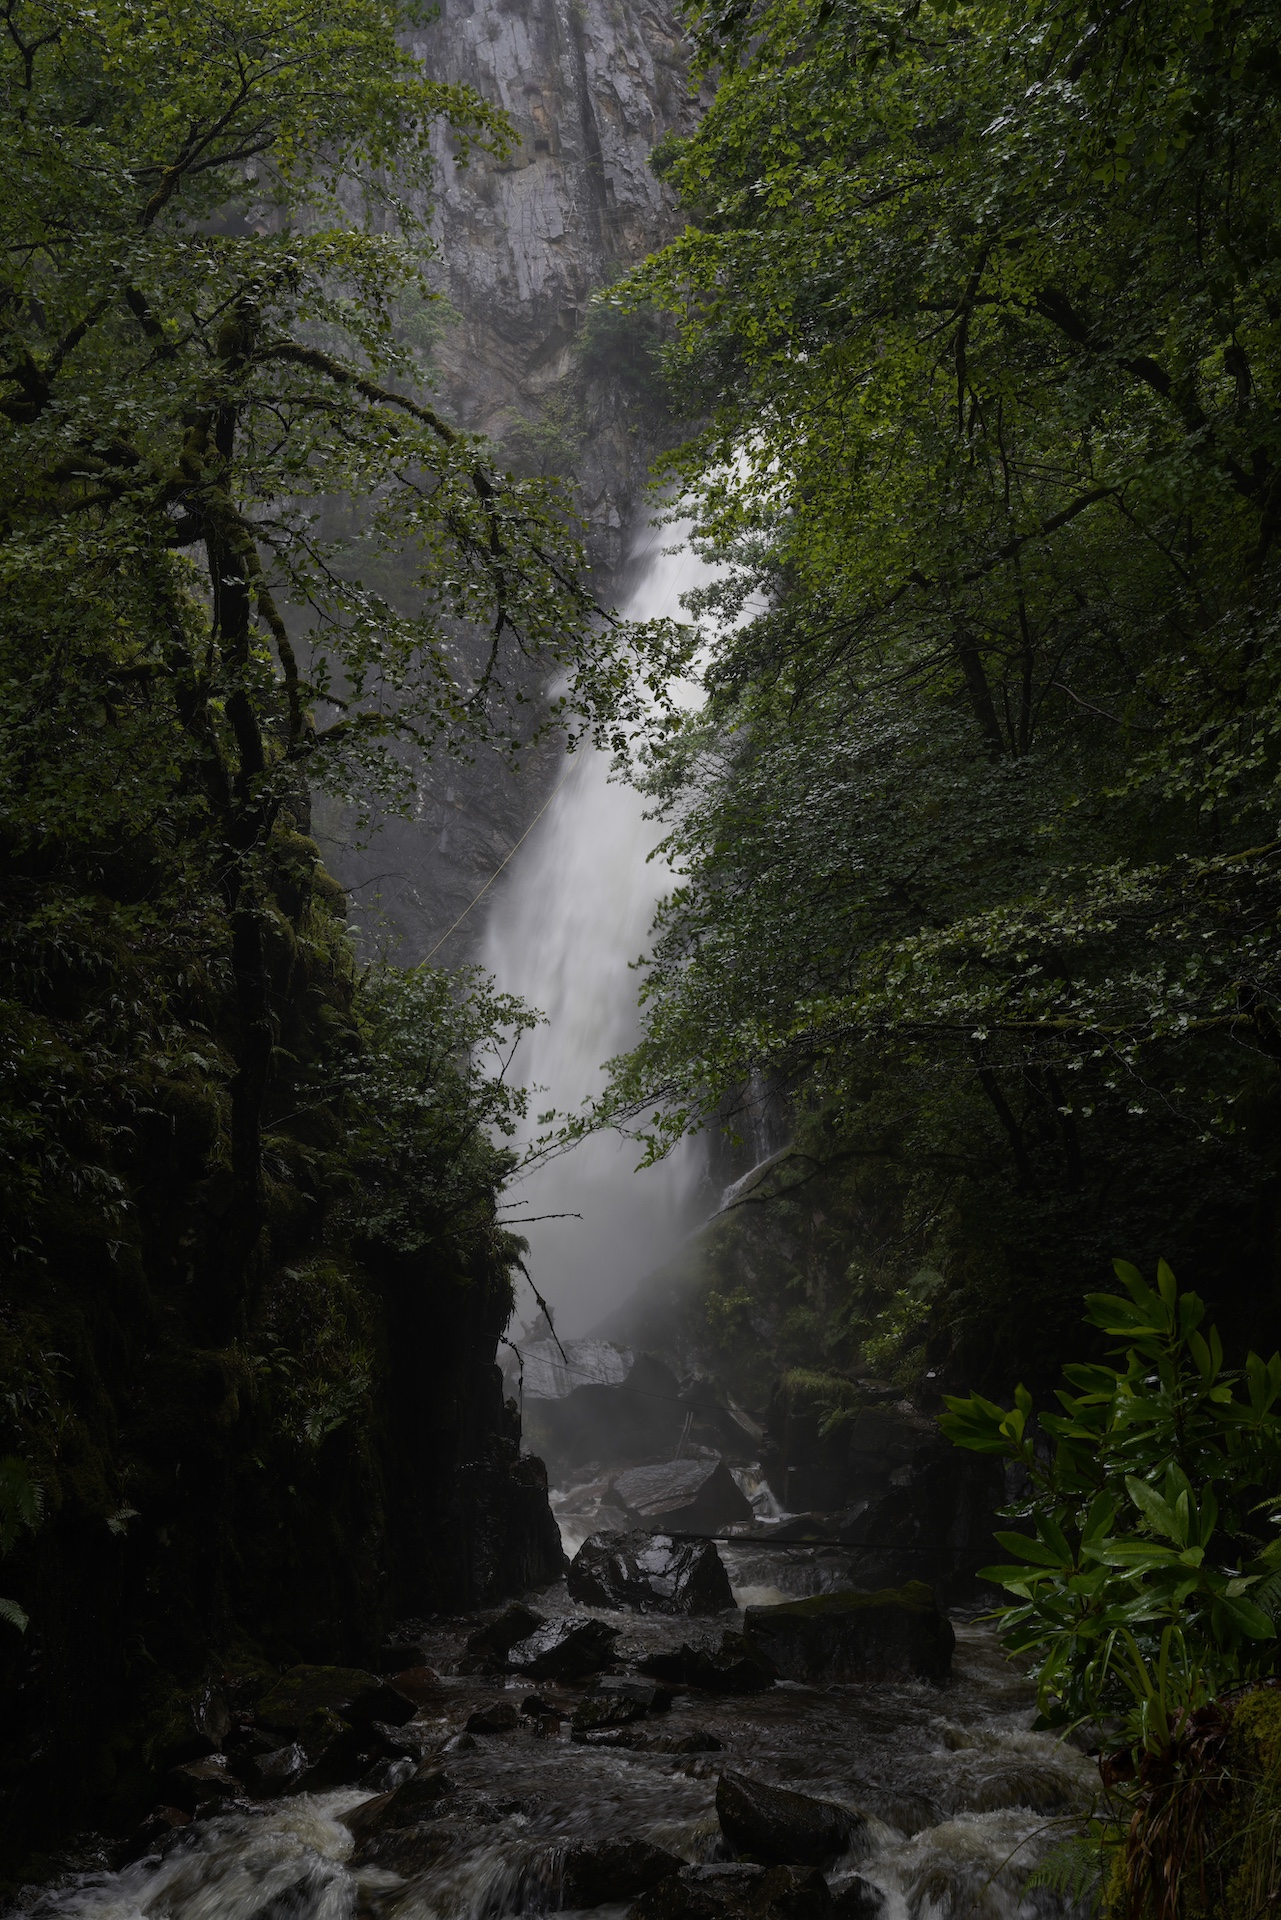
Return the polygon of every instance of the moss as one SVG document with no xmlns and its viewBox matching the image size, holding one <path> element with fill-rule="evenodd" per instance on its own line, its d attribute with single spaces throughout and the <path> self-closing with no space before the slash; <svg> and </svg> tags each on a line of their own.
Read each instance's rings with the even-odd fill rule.
<svg viewBox="0 0 1281 1920">
<path fill-rule="evenodd" d="M 767 1610 L 772 1617 L 790 1615 L 808 1619 L 821 1619 L 845 1616 L 865 1611 L 892 1608 L 907 1612 L 934 1615 L 938 1610 L 936 1596 L 928 1584 L 912 1580 L 902 1587 L 865 1592 L 845 1591 L 815 1595 L 804 1599 L 784 1602 Z"/>
</svg>

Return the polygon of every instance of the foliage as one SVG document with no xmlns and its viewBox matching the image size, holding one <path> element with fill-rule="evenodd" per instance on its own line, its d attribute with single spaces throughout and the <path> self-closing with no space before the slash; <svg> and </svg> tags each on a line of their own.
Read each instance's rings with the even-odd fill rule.
<svg viewBox="0 0 1281 1920">
<path fill-rule="evenodd" d="M 39 1523 L 43 1510 L 43 1490 L 31 1477 L 24 1463 L 14 1455 L 0 1459 L 0 1557 L 10 1551 L 22 1529 L 34 1529 Z M 21 1632 L 27 1628 L 28 1618 L 24 1610 L 13 1600 L 0 1597 L 0 1618 Z"/>
<path fill-rule="evenodd" d="M 1193 1715 L 1241 1681 L 1272 1670 L 1279 1609 L 1266 1613 L 1253 1596 L 1281 1561 L 1281 1541 L 1261 1539 L 1256 1511 L 1281 1458 L 1281 1354 L 1265 1362 L 1251 1352 L 1242 1373 L 1225 1372 L 1218 1332 L 1201 1333 L 1205 1306 L 1161 1263 L 1154 1291 L 1131 1265 L 1115 1263 L 1126 1293 L 1088 1295 L 1088 1321 L 1106 1335 L 1123 1341 L 1120 1364 L 1069 1365 L 1058 1413 L 1034 1421 L 1031 1397 L 1020 1387 L 1009 1410 L 978 1396 L 949 1396 L 942 1426 L 953 1442 L 976 1451 L 1002 1455 L 1023 1470 L 1030 1492 L 1012 1511 L 1031 1521 L 1035 1532 L 996 1535 L 1015 1561 L 984 1571 L 1016 1598 L 1000 1610 L 1003 1639 L 1012 1652 L 1037 1655 L 1040 1716 L 1045 1726 L 1120 1715 L 1125 1740 L 1135 1753 L 1166 1754 L 1191 1725 Z M 1047 1458 L 1040 1434 L 1054 1447 Z"/>
<path fill-rule="evenodd" d="M 419 1252 L 446 1234 L 460 1238 L 492 1227 L 494 1192 L 515 1162 L 515 1154 L 495 1145 L 495 1136 L 511 1138 L 526 1109 L 526 1090 L 507 1081 L 506 1070 L 517 1038 L 540 1019 L 512 996 L 495 992 L 491 980 L 476 968 L 452 974 L 426 965 L 408 971 L 374 970 L 363 981 L 355 1009 L 362 1048 L 341 1074 L 339 1085 L 354 1124 L 345 1150 L 358 1186 L 347 1206 L 357 1231 L 401 1252 Z M 514 1255 L 520 1243 L 503 1235 Z"/>
<path fill-rule="evenodd" d="M 616 293 L 673 314 L 679 334 L 663 360 L 684 415 L 706 424 L 667 464 L 722 575 L 695 603 L 709 618 L 705 710 L 656 732 L 646 774 L 680 879 L 660 914 L 646 979 L 646 1026 L 600 1115 L 642 1131 L 655 1151 L 734 1106 L 754 1074 L 787 1087 L 795 1110 L 836 1112 L 835 1152 L 897 1157 L 909 1198 L 894 1254 L 901 1284 L 925 1261 L 943 1271 L 929 1356 L 974 1379 L 988 1343 L 952 1332 L 1028 1314 L 1002 1370 L 1043 1369 L 1067 1328 L 1075 1272 L 1119 1244 L 1150 1260 L 1162 1244 L 1196 1266 L 1243 1330 L 1275 1338 L 1273 1289 L 1240 1280 L 1275 1263 L 1257 1208 L 1277 1167 L 1278 1023 L 1276 504 L 1280 444 L 1276 191 L 1281 136 L 1275 0 L 1217 8 L 992 0 L 969 6 L 766 0 L 726 7 L 693 3 L 687 11 L 718 89 L 697 131 L 661 157 L 692 224 Z"/>
</svg>

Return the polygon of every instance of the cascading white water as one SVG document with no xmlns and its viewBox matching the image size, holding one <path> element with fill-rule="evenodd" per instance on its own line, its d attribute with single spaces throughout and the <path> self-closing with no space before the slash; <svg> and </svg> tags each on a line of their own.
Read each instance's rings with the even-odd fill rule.
<svg viewBox="0 0 1281 1920">
<path fill-rule="evenodd" d="M 668 867 L 649 858 L 661 835 L 637 790 L 611 777 L 609 755 L 585 750 L 575 757 L 563 785 L 510 870 L 488 922 L 480 959 L 504 990 L 516 993 L 547 1016 L 547 1024 L 522 1038 L 511 1070 L 527 1085 L 544 1089 L 531 1098 L 531 1118 L 547 1108 L 573 1112 L 604 1086 L 602 1063 L 636 1038 L 638 977 L 630 965 L 645 949 L 655 904 L 672 879 Z M 638 1145 L 612 1134 L 596 1136 L 528 1173 L 511 1191 L 517 1216 L 574 1215 L 519 1226 L 530 1242 L 529 1271 L 565 1336 L 586 1331 L 671 1252 L 695 1220 L 702 1163 L 698 1150 L 688 1143 L 659 1166 L 637 1173 Z M 631 554 L 633 586 L 622 610 L 630 618 L 683 617 L 680 597 L 710 579 L 710 569 L 681 540 L 680 527 L 648 527 Z"/>
</svg>

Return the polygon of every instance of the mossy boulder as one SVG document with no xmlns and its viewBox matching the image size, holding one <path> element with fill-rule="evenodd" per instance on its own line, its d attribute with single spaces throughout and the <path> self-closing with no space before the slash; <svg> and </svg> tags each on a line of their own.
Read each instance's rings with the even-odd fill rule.
<svg viewBox="0 0 1281 1920">
<path fill-rule="evenodd" d="M 939 1607 L 933 1590 L 922 1582 L 911 1582 L 901 1588 L 869 1592 L 851 1590 L 819 1595 L 770 1607 L 749 1607 L 745 1615 L 744 1632 L 749 1644 L 767 1656 L 784 1677 L 814 1684 L 887 1680 L 912 1676 L 940 1683 L 949 1676 L 955 1640 L 953 1628 Z"/>
<path fill-rule="evenodd" d="M 255 1716 L 260 1726 L 291 1735 L 317 1726 L 313 1716 L 332 1715 L 354 1726 L 376 1720 L 398 1726 L 414 1716 L 414 1704 L 375 1674 L 359 1669 L 325 1666 L 298 1665 L 288 1671 L 258 1703 Z"/>
</svg>

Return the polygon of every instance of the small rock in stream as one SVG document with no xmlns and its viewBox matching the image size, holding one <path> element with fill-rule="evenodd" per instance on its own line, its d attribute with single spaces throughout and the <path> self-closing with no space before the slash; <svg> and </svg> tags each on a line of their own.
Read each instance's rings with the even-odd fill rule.
<svg viewBox="0 0 1281 1920">
<path fill-rule="evenodd" d="M 243 1792 L 243 1783 L 231 1770 L 224 1755 L 214 1754 L 170 1770 L 165 1782 L 172 1804 L 190 1816 L 202 1812 Z"/>
<path fill-rule="evenodd" d="M 247 1764 L 246 1773 L 247 1783 L 255 1795 L 269 1797 L 284 1794 L 299 1786 L 310 1764 L 307 1754 L 300 1744 L 294 1743 L 256 1756 Z"/>
<path fill-rule="evenodd" d="M 758 1865 L 733 1863 L 686 1867 L 658 1883 L 631 1906 L 627 1920 L 831 1920 L 832 1899 L 826 1882 L 820 1872 L 783 1866 L 766 1869 Z"/>
<path fill-rule="evenodd" d="M 737 1852 L 762 1863 L 819 1866 L 850 1850 L 868 1850 L 868 1824 L 862 1816 L 835 1804 L 762 1782 L 738 1772 L 726 1771 L 717 1783 L 716 1807 L 723 1834 Z"/>
<path fill-rule="evenodd" d="M 503 1672 L 510 1649 L 518 1643 L 526 1640 L 545 1624 L 544 1617 L 517 1601 L 510 1605 L 492 1622 L 472 1632 L 466 1641 L 459 1665 L 459 1673 L 466 1675 Z"/>
<path fill-rule="evenodd" d="M 572 1909 L 589 1908 L 616 1901 L 631 1900 L 680 1870 L 683 1863 L 678 1857 L 643 1840 L 607 1841 L 595 1846 L 573 1846 L 565 1853 L 561 1867 L 562 1907 Z"/>
<path fill-rule="evenodd" d="M 617 1630 L 592 1619 L 582 1620 L 558 1620 L 541 1627 L 527 1638 L 511 1646 L 507 1658 L 509 1667 L 533 1679 L 574 1680 L 598 1672 L 612 1662 Z"/>
<path fill-rule="evenodd" d="M 712 1615 L 734 1606 L 730 1581 L 714 1544 L 708 1540 L 675 1541 L 667 1534 L 633 1531 L 624 1533 L 600 1532 L 588 1537 L 570 1565 L 567 1578 L 568 1596 L 580 1604 L 677 1615 Z"/>
<path fill-rule="evenodd" d="M 510 1701 L 501 1700 L 472 1713 L 466 1723 L 466 1733 L 491 1735 L 512 1731 L 520 1725 L 520 1713 Z"/>
<path fill-rule="evenodd" d="M 377 1676 L 362 1670 L 323 1666 L 298 1665 L 283 1675 L 257 1704 L 255 1714 L 258 1725 L 287 1734 L 296 1734 L 313 1715 L 324 1711 L 356 1725 L 377 1720 L 399 1725 L 414 1717 L 416 1705 Z"/>
<path fill-rule="evenodd" d="M 832 1920 L 876 1920 L 887 1904 L 886 1897 L 882 1890 L 861 1876 L 856 1875 L 832 1895 Z"/>
<path fill-rule="evenodd" d="M 638 1663 L 643 1672 L 669 1684 L 721 1694 L 747 1694 L 766 1690 L 774 1686 L 778 1671 L 767 1655 L 737 1631 L 725 1631 L 717 1650 L 683 1644 L 676 1653 L 654 1653 Z"/>
<path fill-rule="evenodd" d="M 673 1460 L 659 1465 L 633 1468 L 615 1477 L 607 1496 L 611 1505 L 621 1506 L 642 1528 L 647 1523 L 664 1528 L 710 1533 L 735 1523 L 749 1522 L 754 1518 L 752 1507 L 722 1460 Z"/>
<path fill-rule="evenodd" d="M 877 1592 L 847 1591 L 826 1593 L 769 1607 L 748 1607 L 743 1630 L 750 1645 L 762 1651 L 787 1678 L 812 1684 L 877 1681 L 911 1675 L 940 1683 L 949 1676 L 955 1636 L 951 1623 L 940 1610 L 933 1590 L 919 1581 Z"/>
</svg>

